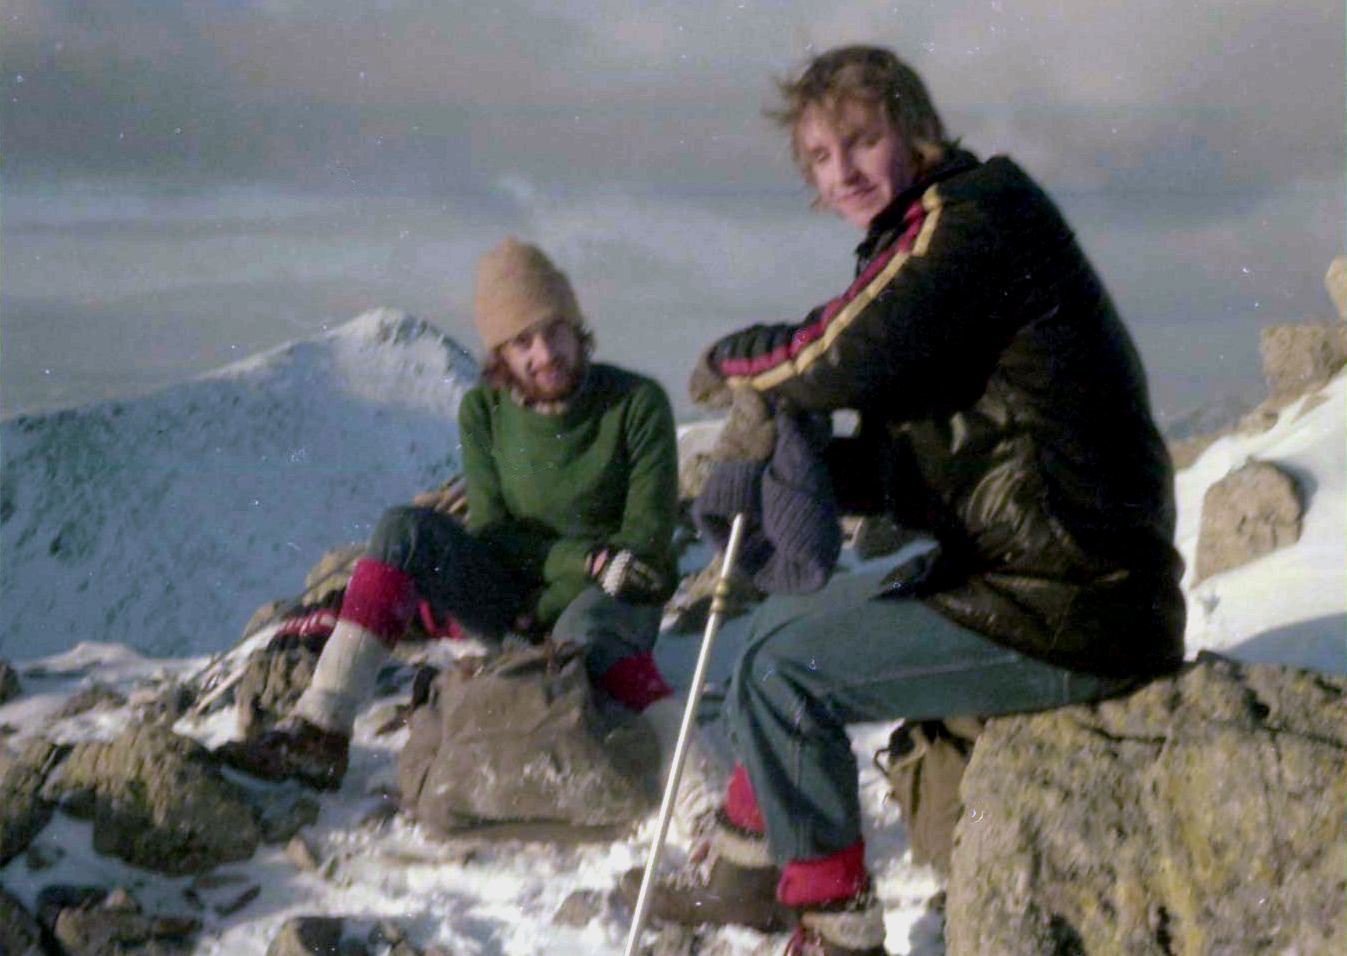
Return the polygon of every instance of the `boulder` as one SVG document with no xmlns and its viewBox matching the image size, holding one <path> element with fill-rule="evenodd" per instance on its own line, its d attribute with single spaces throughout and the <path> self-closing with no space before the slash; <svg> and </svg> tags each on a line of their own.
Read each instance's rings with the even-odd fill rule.
<svg viewBox="0 0 1347 956">
<path fill-rule="evenodd" d="M 1268 383 L 1270 400 L 1277 402 L 1296 398 L 1325 383 L 1347 363 L 1347 324 L 1336 322 L 1312 322 L 1267 326 L 1260 331 L 1260 345 L 1264 375 Z"/>
<path fill-rule="evenodd" d="M 68 751 L 42 738 L 31 738 L 15 752 L 0 747 L 0 866 L 4 865 L 28 847 L 35 836 L 47 825 L 54 811 L 54 804 L 40 794 L 50 768 Z"/>
<path fill-rule="evenodd" d="M 1347 678 L 1270 665 L 1246 665 L 1204 654 L 1176 676 L 1159 679 L 1120 699 L 989 721 L 968 766 L 961 789 L 966 810 L 956 829 L 948 896 L 947 950 L 950 956 L 1037 956 L 1096 953 L 1166 956 L 1252 952 L 1313 954 L 1347 952 L 1343 904 L 1347 875 L 1342 865 L 1347 797 Z"/>
<path fill-rule="evenodd" d="M 260 828 L 242 790 L 222 775 L 214 757 L 194 741 L 156 725 L 138 725 L 109 741 L 88 741 L 75 745 L 66 759 L 47 777 L 41 796 L 60 803 L 69 813 L 92 819 L 95 850 L 121 858 L 136 865 L 172 875 L 190 874 L 251 856 L 262 838 Z"/>
<path fill-rule="evenodd" d="M 1347 255 L 1342 255 L 1337 257 L 1330 263 L 1324 279 L 1325 287 L 1337 310 L 1340 319 L 1347 322 Z"/>
<path fill-rule="evenodd" d="M 96 710 L 115 710 L 127 704 L 127 696 L 110 685 L 95 681 L 89 685 L 72 694 L 54 714 L 54 718 L 59 719 L 77 716 Z"/>
<path fill-rule="evenodd" d="M 323 916 L 301 916 L 286 920 L 268 947 L 267 956 L 322 956 L 341 952 L 344 932 L 344 921 L 341 917 Z"/>
<path fill-rule="evenodd" d="M 1251 461 L 1211 485 L 1204 494 L 1196 552 L 1195 581 L 1200 581 L 1214 574 L 1240 566 L 1264 554 L 1297 541 L 1301 533 L 1303 505 L 1294 479 L 1272 462 Z"/>
<path fill-rule="evenodd" d="M 18 696 L 21 692 L 17 671 L 6 661 L 0 659 L 0 705 Z"/>
<path fill-rule="evenodd" d="M 38 923 L 17 898 L 0 888 L 0 952 L 6 956 L 46 956 L 41 941 L 41 930 Z"/>
<path fill-rule="evenodd" d="M 63 953 L 69 956 L 188 956 L 193 950 L 200 923 L 195 918 L 175 915 L 157 916 L 143 913 L 138 902 L 123 889 L 109 891 L 95 887 L 70 887 L 56 886 L 45 889 L 39 896 L 39 907 L 43 921 Z"/>
</svg>

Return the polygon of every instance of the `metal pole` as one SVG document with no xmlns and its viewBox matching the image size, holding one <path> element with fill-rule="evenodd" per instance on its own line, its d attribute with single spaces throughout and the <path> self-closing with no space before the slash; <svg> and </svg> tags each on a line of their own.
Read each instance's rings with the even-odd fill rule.
<svg viewBox="0 0 1347 956">
<path fill-rule="evenodd" d="M 705 674 L 713 641 L 723 615 L 729 590 L 729 576 L 737 557 L 744 526 L 744 515 L 740 513 L 734 516 L 718 579 L 714 588 L 711 606 L 680 726 L 669 775 L 661 803 L 657 828 L 645 868 L 630 929 L 623 952 L 625 956 L 635 956 L 637 942 L 647 915 L 653 877 L 667 832 L 681 778 L 687 743 L 697 707 L 702 694 Z"/>
</svg>

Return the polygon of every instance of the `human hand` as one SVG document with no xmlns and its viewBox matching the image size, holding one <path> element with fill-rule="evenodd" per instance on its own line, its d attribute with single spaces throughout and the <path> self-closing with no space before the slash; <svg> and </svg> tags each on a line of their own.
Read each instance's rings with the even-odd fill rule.
<svg viewBox="0 0 1347 956">
<path fill-rule="evenodd" d="M 688 388 L 689 395 L 695 403 L 714 409 L 725 408 L 730 405 L 731 395 L 724 378 L 711 364 L 711 349 L 707 348 L 699 357 L 689 377 Z"/>
<path fill-rule="evenodd" d="M 732 402 L 728 414 L 710 454 L 713 461 L 740 460 L 763 463 L 771 457 L 776 441 L 775 419 L 770 405 L 760 392 L 746 386 L 731 389 Z"/>
<path fill-rule="evenodd" d="M 468 507 L 466 493 L 466 480 L 459 474 L 452 477 L 438 488 L 417 494 L 411 502 L 414 506 L 430 508 L 463 523 L 467 521 Z"/>
<path fill-rule="evenodd" d="M 641 603 L 658 600 L 662 595 L 665 584 L 663 576 L 649 565 L 642 561 L 631 550 L 623 549 L 610 555 L 607 551 L 602 552 L 604 560 L 592 575 L 605 593 L 618 600 Z"/>
</svg>

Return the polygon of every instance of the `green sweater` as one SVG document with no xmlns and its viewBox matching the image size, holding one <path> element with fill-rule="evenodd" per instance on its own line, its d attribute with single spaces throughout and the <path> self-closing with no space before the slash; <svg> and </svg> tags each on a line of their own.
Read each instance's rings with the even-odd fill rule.
<svg viewBox="0 0 1347 956">
<path fill-rule="evenodd" d="M 539 625 L 550 626 L 565 608 L 592 580 L 585 574 L 585 558 L 598 544 L 628 550 L 665 575 L 671 590 L 677 575 L 672 543 L 677 505 L 677 459 L 675 430 L 669 400 L 658 383 L 610 365 L 595 364 L 562 414 L 543 414 L 521 406 L 506 390 L 479 384 L 465 395 L 459 410 L 460 438 L 469 512 L 468 529 L 499 552 L 503 560 L 536 582 L 537 598 L 532 610 Z"/>
</svg>

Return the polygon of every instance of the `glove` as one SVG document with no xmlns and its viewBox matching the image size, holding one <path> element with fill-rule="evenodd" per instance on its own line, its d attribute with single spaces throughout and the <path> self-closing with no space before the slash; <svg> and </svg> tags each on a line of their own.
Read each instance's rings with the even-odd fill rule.
<svg viewBox="0 0 1347 956">
<path fill-rule="evenodd" d="M 660 573 L 637 557 L 631 550 L 625 549 L 610 554 L 601 563 L 596 559 L 591 563 L 600 565 L 592 575 L 605 593 L 618 600 L 634 603 L 648 603 L 660 600 L 666 588 L 666 582 Z"/>
<path fill-rule="evenodd" d="M 770 405 L 760 392 L 748 387 L 737 387 L 730 391 L 732 403 L 728 414 L 710 454 L 713 461 L 739 460 L 759 463 L 767 461 L 771 457 L 776 441 L 775 417 Z"/>
<path fill-rule="evenodd" d="M 468 507 L 466 493 L 466 483 L 463 475 L 459 474 L 452 477 L 437 489 L 420 493 L 412 499 L 412 505 L 419 507 L 427 507 L 453 518 L 461 524 L 467 523 Z"/>
<path fill-rule="evenodd" d="M 727 408 L 731 402 L 731 394 L 723 376 L 712 367 L 711 360 L 711 349 L 707 348 L 699 357 L 690 375 L 688 383 L 688 392 L 693 402 L 714 409 Z"/>
</svg>

